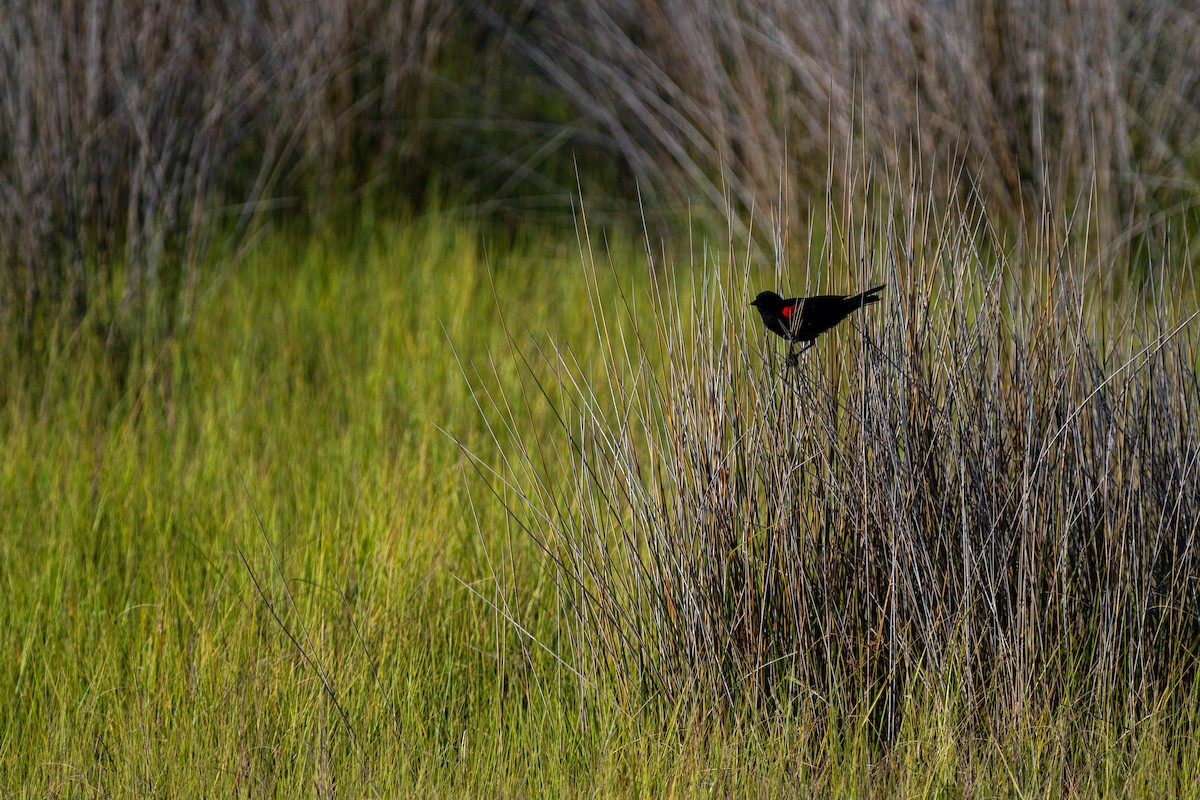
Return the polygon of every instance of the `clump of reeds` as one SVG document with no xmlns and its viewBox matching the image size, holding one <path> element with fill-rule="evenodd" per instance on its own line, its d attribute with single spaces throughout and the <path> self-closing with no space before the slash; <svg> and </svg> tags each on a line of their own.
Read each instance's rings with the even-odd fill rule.
<svg viewBox="0 0 1200 800">
<path fill-rule="evenodd" d="M 672 220 L 684 206 L 719 208 L 731 197 L 740 216 L 776 197 L 781 164 L 797 190 L 790 224 L 805 221 L 809 200 L 852 183 L 851 175 L 826 169 L 863 153 L 898 172 L 915 164 L 955 179 L 938 183 L 945 202 L 987 203 L 996 222 L 1017 229 L 1047 204 L 1067 205 L 1092 182 L 1110 225 L 1099 233 L 1105 245 L 1121 246 L 1155 229 L 1158 220 L 1190 219 L 1200 190 L 1194 167 L 1200 157 L 1200 19 L 1190 5 L 1163 0 L 1078 3 L 780 2 L 753 0 L 674 3 L 585 0 L 532 6 L 491 0 L 467 3 L 365 2 L 352 9 L 312 0 L 201 4 L 14 0 L 0 5 L 0 321 L 17 316 L 28 330 L 39 297 L 65 295 L 85 307 L 108 275 L 125 276 L 124 306 L 162 286 L 189 285 L 214 234 L 246 231 L 264 211 L 352 206 L 367 187 L 383 184 L 400 207 L 419 207 L 438 192 L 460 193 L 474 210 L 565 208 L 576 177 L 629 207 L 640 191 L 650 218 Z"/>
<path fill-rule="evenodd" d="M 953 688 L 953 696 L 984 721 L 1036 704 L 1066 701 L 1113 714 L 1129 714 L 1194 692 L 1200 631 L 1200 432 L 1194 287 L 1184 291 L 1168 255 L 1144 266 L 1144 280 L 1116 294 L 1096 292 L 1098 266 L 1084 257 L 1086 233 L 1056 235 L 1051 225 L 1021 244 L 1004 247 L 980 218 L 938 217 L 884 199 L 852 209 L 825 233 L 828 246 L 811 251 L 808 264 L 779 267 L 776 287 L 796 294 L 853 291 L 886 281 L 885 300 L 819 341 L 794 370 L 785 367 L 783 342 L 763 332 L 747 302 L 773 278 L 715 250 L 704 249 L 689 268 L 658 269 L 651 296 L 620 295 L 615 309 L 590 246 L 584 249 L 601 359 L 579 363 L 569 342 L 512 351 L 527 375 L 521 397 L 478 393 L 503 453 L 503 468 L 485 473 L 516 524 L 537 542 L 558 595 L 559 635 L 545 642 L 585 690 L 603 688 L 628 701 L 779 708 L 803 701 L 868 715 L 886 731 L 895 731 L 911 681 Z M 554 440 L 530 429 L 530 394 L 554 406 L 560 425 Z M 519 625 L 509 578 L 497 578 L 498 604 Z"/>
<path fill-rule="evenodd" d="M 508 37 L 580 114 L 576 125 L 611 148 L 647 191 L 674 202 L 701 196 L 715 209 L 729 197 L 745 210 L 775 198 L 782 163 L 800 196 L 820 200 L 829 181 L 846 189 L 848 176 L 825 168 L 865 153 L 899 172 L 916 159 L 935 175 L 967 166 L 962 180 L 942 182 L 949 198 L 989 204 L 994 223 L 1035 217 L 1044 203 L 1068 204 L 1082 185 L 1095 185 L 1109 225 L 1099 233 L 1109 245 L 1123 240 L 1159 214 L 1175 217 L 1182 208 L 1194 208 L 1198 184 L 1193 170 L 1200 136 L 1200 20 L 1195 9 L 1168 0 L 1066 3 L 983 2 L 929 3 L 918 0 L 777 3 L 773 0 L 725 0 L 673 3 L 668 11 L 652 1 L 577 0 L 548 5 L 508 23 Z M 797 203 L 798 219 L 806 218 L 806 203 Z"/>
<path fill-rule="evenodd" d="M 368 164 L 400 160 L 416 139 L 426 75 L 460 9 L 453 4 L 367 2 L 353 9 L 310 0 L 257 3 L 97 3 L 78 0 L 18 0 L 0 5 L 0 231 L 0 322 L 21 315 L 27 328 L 39 297 L 67 296 L 83 307 L 112 274 L 124 275 L 123 305 L 135 305 L 165 286 L 167 301 L 179 302 L 178 288 L 194 281 L 205 247 L 217 233 L 244 232 L 262 212 L 338 197 L 339 180 L 372 178 Z"/>
</svg>

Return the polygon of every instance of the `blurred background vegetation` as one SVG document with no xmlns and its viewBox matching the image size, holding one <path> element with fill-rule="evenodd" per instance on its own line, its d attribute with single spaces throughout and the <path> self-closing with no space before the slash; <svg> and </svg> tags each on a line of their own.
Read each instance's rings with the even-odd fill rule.
<svg viewBox="0 0 1200 800">
<path fill-rule="evenodd" d="M 1200 179 L 1200 18 L 1194 5 L 1155 0 L 1052 2 L 1013 0 L 672 1 L 367 0 L 349 5 L 310 0 L 171 2 L 166 0 L 13 0 L 0 7 L 0 308 L 6 329 L 30 336 L 39 305 L 68 303 L 80 315 L 115 275 L 124 286 L 109 315 L 124 326 L 186 322 L 198 279 L 214 253 L 233 254 L 266 222 L 294 218 L 326 224 L 357 215 L 454 209 L 500 229 L 519 222 L 569 219 L 573 196 L 586 196 L 593 221 L 646 225 L 656 234 L 712 215 L 747 227 L 751 212 L 769 210 L 775 228 L 803 232 L 818 205 L 859 183 L 862 170 L 902 177 L 912 193 L 987 212 L 989 222 L 1017 238 L 1030 222 L 1088 219 L 1097 253 L 1116 269 L 1147 236 L 1193 231 Z"/>
</svg>

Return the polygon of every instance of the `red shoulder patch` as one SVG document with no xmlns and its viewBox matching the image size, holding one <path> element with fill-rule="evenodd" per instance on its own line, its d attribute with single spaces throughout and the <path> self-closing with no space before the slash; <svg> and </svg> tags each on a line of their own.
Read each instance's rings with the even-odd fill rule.
<svg viewBox="0 0 1200 800">
<path fill-rule="evenodd" d="M 789 304 L 784 305 L 781 311 L 782 315 L 786 318 L 790 320 L 792 314 L 796 308 L 798 304 L 794 302 Z"/>
</svg>

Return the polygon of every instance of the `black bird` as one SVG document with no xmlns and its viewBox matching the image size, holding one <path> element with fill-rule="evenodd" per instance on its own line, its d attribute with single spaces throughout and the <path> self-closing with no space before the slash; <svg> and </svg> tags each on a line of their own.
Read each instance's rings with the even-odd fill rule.
<svg viewBox="0 0 1200 800">
<path fill-rule="evenodd" d="M 751 304 L 757 308 L 767 329 L 789 341 L 793 346 L 797 343 L 805 344 L 803 352 L 813 345 L 817 336 L 838 324 L 850 314 L 866 305 L 880 301 L 878 293 L 885 288 L 884 284 L 855 295 L 821 295 L 803 298 L 784 298 L 771 291 L 761 291 Z M 798 361 L 798 355 L 789 347 L 788 364 L 794 366 Z"/>
</svg>

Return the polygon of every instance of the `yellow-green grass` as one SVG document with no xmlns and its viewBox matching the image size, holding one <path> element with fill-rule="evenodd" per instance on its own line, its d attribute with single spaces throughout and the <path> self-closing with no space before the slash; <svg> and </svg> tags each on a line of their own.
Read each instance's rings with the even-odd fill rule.
<svg viewBox="0 0 1200 800">
<path fill-rule="evenodd" d="M 492 575 L 519 576 L 506 586 L 507 611 L 539 641 L 566 654 L 560 602 L 538 552 L 487 492 L 454 438 L 488 464 L 536 436 L 545 448 L 563 447 L 554 415 L 532 387 L 499 319 L 539 374 L 537 343 L 566 342 L 585 369 L 604 369 L 575 239 L 517 240 L 486 259 L 480 235 L 468 227 L 431 222 L 312 239 L 268 235 L 237 268 L 216 266 L 186 331 L 135 354 L 129 370 L 113 362 L 93 335 L 64 333 L 32 357 L 5 340 L 0 478 L 0 794 L 55 796 L 858 796 L 879 790 L 909 796 L 1053 796 L 1197 791 L 1195 707 L 1118 720 L 1034 707 L 1008 730 L 977 726 L 977 703 L 1006 703 L 1006 697 L 967 698 L 943 675 L 910 677 L 904 722 L 890 747 L 881 748 L 866 717 L 842 714 L 802 686 L 794 703 L 766 711 L 747 706 L 731 717 L 645 697 L 645 712 L 618 689 L 581 694 L 574 678 L 467 587 L 495 600 Z M 649 295 L 645 258 L 634 244 L 618 243 L 598 256 L 599 298 Z M 484 385 L 516 404 L 522 430 L 488 432 L 476 404 Z"/>
</svg>

